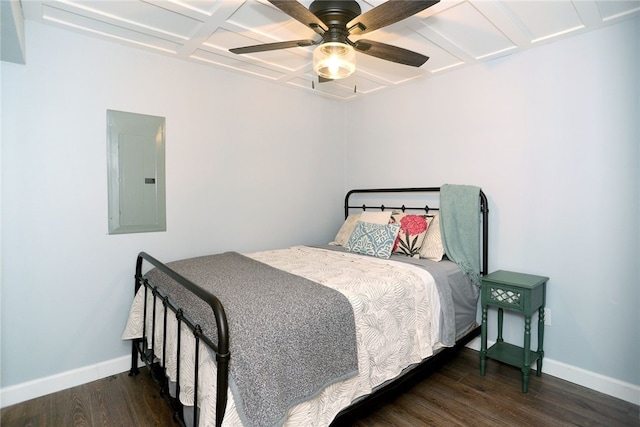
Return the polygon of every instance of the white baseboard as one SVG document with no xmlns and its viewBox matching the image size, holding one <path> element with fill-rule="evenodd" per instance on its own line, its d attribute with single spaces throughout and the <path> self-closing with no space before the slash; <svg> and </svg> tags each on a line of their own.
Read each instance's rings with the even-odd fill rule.
<svg viewBox="0 0 640 427">
<path fill-rule="evenodd" d="M 125 356 L 114 359 L 89 366 L 68 371 L 47 377 L 34 380 L 0 389 L 0 406 L 2 408 L 66 389 L 124 372 L 129 370 L 131 365 L 131 356 Z"/>
<path fill-rule="evenodd" d="M 571 382 L 631 403 L 636 405 L 640 405 L 640 386 L 639 386 L 579 368 L 551 359 L 545 356 L 542 371 L 546 374 Z M 480 349 L 480 337 L 477 337 L 468 343 L 467 347 L 479 351 Z M 489 346 L 495 343 L 488 340 Z"/>
<path fill-rule="evenodd" d="M 72 370 L 51 376 L 0 389 L 0 407 L 5 407 L 69 388 L 73 387 L 130 370 L 130 356 L 124 356 L 112 360 L 89 366 Z M 640 386 L 635 385 L 565 364 L 545 357 L 543 367 L 543 373 L 583 386 L 640 406 Z M 467 347 L 479 351 L 481 346 L 479 336 L 470 342 Z"/>
</svg>

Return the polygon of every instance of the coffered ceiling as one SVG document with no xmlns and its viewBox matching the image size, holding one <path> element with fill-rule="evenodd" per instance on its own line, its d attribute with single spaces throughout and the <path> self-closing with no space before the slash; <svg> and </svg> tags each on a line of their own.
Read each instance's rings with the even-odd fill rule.
<svg viewBox="0 0 640 427">
<path fill-rule="evenodd" d="M 273 82 L 339 100 L 351 100 L 417 79 L 427 78 L 472 64 L 496 58 L 633 17 L 640 14 L 640 0 L 621 1 L 613 0 L 445 0 L 418 14 L 390 26 L 366 34 L 366 38 L 415 51 L 431 57 L 421 68 L 405 66 L 357 53 L 357 70 L 354 76 L 341 80 L 319 83 L 311 68 L 313 47 L 303 47 L 241 55 L 229 53 L 228 48 L 282 41 L 319 38 L 315 32 L 273 6 L 266 0 L 35 0 L 21 0 L 25 19 L 37 21 L 123 44 Z M 385 1 L 381 0 L 359 0 L 363 13 Z M 307 8 L 312 1 L 301 0 Z"/>
</svg>

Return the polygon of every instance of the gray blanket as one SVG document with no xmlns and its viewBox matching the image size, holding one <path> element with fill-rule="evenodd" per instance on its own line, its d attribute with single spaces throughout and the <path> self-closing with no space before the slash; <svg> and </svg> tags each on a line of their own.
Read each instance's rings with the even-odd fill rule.
<svg viewBox="0 0 640 427">
<path fill-rule="evenodd" d="M 334 290 L 306 279 L 274 268 L 234 252 L 189 259 L 167 264 L 173 269 L 218 297 L 225 308 L 230 330 L 230 386 L 242 421 L 249 426 L 270 426 L 282 424 L 289 408 L 316 395 L 327 385 L 356 375 L 358 370 L 355 325 L 352 309 L 346 297 Z M 216 343 L 217 332 L 214 319 L 208 306 L 191 294 L 180 290 L 173 280 L 155 269 L 147 273 L 150 283 L 158 286 L 180 307 L 185 307 L 190 318 L 201 326 L 205 335 Z"/>
</svg>

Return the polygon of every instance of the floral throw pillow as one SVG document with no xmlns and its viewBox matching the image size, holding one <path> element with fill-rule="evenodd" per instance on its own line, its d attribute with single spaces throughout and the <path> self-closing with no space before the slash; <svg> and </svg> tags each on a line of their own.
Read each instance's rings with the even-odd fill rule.
<svg viewBox="0 0 640 427">
<path fill-rule="evenodd" d="M 358 221 L 353 230 L 345 247 L 349 251 L 381 258 L 388 259 L 391 255 L 398 232 L 400 228 L 400 224 L 388 224 L 382 225 Z"/>
<path fill-rule="evenodd" d="M 421 249 L 425 240 L 430 223 L 431 217 L 424 215 L 409 214 L 394 212 L 391 217 L 390 223 L 395 223 L 400 225 L 400 229 L 394 245 L 393 253 L 402 254 L 409 256 L 418 258 Z"/>
</svg>

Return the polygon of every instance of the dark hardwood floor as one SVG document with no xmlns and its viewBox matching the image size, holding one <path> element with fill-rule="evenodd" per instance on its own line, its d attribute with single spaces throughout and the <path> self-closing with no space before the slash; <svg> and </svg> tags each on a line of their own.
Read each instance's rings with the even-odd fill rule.
<svg viewBox="0 0 640 427">
<path fill-rule="evenodd" d="M 531 377 L 528 394 L 521 394 L 520 372 L 515 368 L 488 360 L 486 377 L 480 376 L 478 370 L 478 352 L 465 348 L 450 362 L 425 379 L 377 402 L 369 409 L 358 412 L 357 419 L 342 419 L 337 425 L 358 427 L 383 426 L 409 427 L 427 426 L 640 426 L 640 412 L 638 406 L 547 375 Z M 131 377 L 124 373 L 5 408 L 1 412 L 0 424 L 4 427 L 45 426 L 168 426 L 174 425 L 170 410 L 147 373 L 143 371 L 139 376 Z"/>
</svg>

